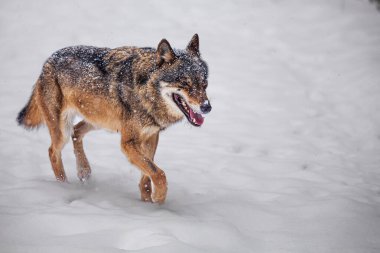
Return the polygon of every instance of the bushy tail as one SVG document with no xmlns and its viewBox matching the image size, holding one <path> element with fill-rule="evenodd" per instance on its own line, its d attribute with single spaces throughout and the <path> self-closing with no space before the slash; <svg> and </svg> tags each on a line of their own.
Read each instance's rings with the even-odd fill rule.
<svg viewBox="0 0 380 253">
<path fill-rule="evenodd" d="M 43 117 L 40 111 L 37 101 L 37 91 L 36 87 L 35 87 L 29 100 L 25 107 L 20 111 L 17 117 L 17 121 L 19 125 L 24 127 L 28 129 L 32 129 L 37 127 L 41 124 L 43 123 Z"/>
</svg>

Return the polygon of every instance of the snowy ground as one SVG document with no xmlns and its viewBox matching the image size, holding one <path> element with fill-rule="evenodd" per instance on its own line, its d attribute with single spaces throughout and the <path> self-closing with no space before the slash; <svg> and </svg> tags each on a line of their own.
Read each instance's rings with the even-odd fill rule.
<svg viewBox="0 0 380 253">
<path fill-rule="evenodd" d="M 319 252 L 380 252 L 380 13 L 367 0 L 273 1 L 78 1 L 2 1 L 0 5 L 0 231 L 0 252 L 287 252 L 292 253 Z M 174 47 L 183 48 L 195 32 L 199 33 L 201 51 L 210 68 L 209 93 L 214 108 L 200 130 L 184 122 L 170 128 L 161 135 L 156 161 L 166 172 L 169 182 L 168 202 L 161 206 L 140 202 L 138 189 L 139 171 L 131 166 L 119 150 L 119 136 L 105 131 L 89 133 L 84 142 L 93 171 L 92 181 L 83 186 L 76 178 L 72 145 L 68 143 L 63 154 L 69 184 L 55 183 L 47 152 L 50 140 L 45 127 L 36 132 L 29 132 L 15 125 L 16 114 L 25 104 L 44 61 L 53 51 L 66 46 L 80 44 L 115 47 L 123 45 L 154 46 L 165 36 Z"/>
</svg>

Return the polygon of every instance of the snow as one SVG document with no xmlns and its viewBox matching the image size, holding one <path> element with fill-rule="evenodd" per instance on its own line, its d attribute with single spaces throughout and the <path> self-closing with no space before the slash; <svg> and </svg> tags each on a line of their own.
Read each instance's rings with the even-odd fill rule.
<svg viewBox="0 0 380 253">
<path fill-rule="evenodd" d="M 0 79 L 0 252 L 289 252 L 293 253 L 318 252 L 380 252 L 380 70 L 380 14 L 374 5 L 365 0 L 342 0 L 298 1 L 294 0 L 250 1 L 106 1 L 9 1 L 0 2 L 0 54 L 1 58 Z M 71 142 L 66 146 L 63 153 L 64 163 L 69 180 L 68 184 L 55 182 L 47 152 L 50 142 L 46 127 L 30 132 L 16 126 L 15 117 L 26 102 L 46 58 L 58 49 L 72 45 L 88 45 L 114 47 L 125 45 L 156 46 L 162 38 L 167 38 L 173 47 L 184 48 L 195 32 L 200 35 L 200 50 L 210 69 L 208 94 L 213 108 L 201 128 L 195 128 L 184 122 L 171 127 L 161 135 L 155 160 L 168 176 L 169 190 L 165 205 L 143 203 L 139 199 L 138 182 L 141 173 L 130 165 L 119 149 L 119 135 L 100 130 L 92 132 L 83 140 L 93 172 L 91 180 L 83 184 L 76 177 L 75 160 Z"/>
</svg>

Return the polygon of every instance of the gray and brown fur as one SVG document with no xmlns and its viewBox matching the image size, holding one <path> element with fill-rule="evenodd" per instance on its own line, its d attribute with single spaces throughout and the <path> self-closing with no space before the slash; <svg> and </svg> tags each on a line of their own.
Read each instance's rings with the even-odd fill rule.
<svg viewBox="0 0 380 253">
<path fill-rule="evenodd" d="M 141 170 L 142 174 L 140 186 L 142 200 L 163 203 L 166 197 L 167 189 L 166 173 L 154 163 L 154 157 L 159 137 L 159 132 L 184 118 L 163 94 L 163 90 L 176 90 L 185 96 L 187 101 L 196 107 L 205 103 L 209 104 L 206 93 L 208 71 L 206 63 L 200 58 L 198 35 L 195 34 L 185 50 L 173 50 L 167 40 L 163 39 L 156 49 L 152 48 L 123 47 L 112 49 L 87 46 L 77 46 L 61 49 L 48 58 L 36 83 L 28 103 L 20 112 L 17 118 L 18 123 L 28 129 L 35 128 L 44 123 L 48 127 L 51 138 L 51 145 L 49 149 L 49 156 L 56 179 L 60 181 L 67 181 L 61 157 L 61 151 L 70 136 L 72 137 L 77 164 L 79 180 L 87 180 L 91 172 L 89 163 L 84 152 L 82 140 L 85 134 L 94 129 L 102 128 L 121 133 L 121 148 L 131 162 Z M 74 115 L 79 115 L 84 119 L 73 127 L 73 119 Z M 155 185 L 153 193 L 151 182 Z M 209 105 L 206 111 L 212 110 Z"/>
</svg>

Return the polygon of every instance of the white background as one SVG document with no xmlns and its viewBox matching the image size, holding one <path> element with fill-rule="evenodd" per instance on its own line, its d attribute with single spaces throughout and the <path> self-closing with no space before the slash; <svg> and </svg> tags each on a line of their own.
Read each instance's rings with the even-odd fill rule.
<svg viewBox="0 0 380 253">
<path fill-rule="evenodd" d="M 0 252 L 194 252 L 314 252 L 351 253 L 380 252 L 380 12 L 366 0 L 272 1 L 63 1 L 2 1 L 0 8 Z M 168 174 L 169 190 L 166 204 L 162 206 L 140 202 L 138 186 L 140 172 L 130 165 L 119 149 L 120 143 L 118 134 L 100 131 L 90 133 L 83 142 L 94 173 L 91 181 L 84 186 L 77 180 L 72 144 L 67 145 L 63 153 L 64 163 L 69 179 L 69 184 L 55 183 L 47 152 L 50 142 L 46 126 L 30 133 L 16 125 L 15 118 L 27 101 L 45 59 L 57 49 L 78 44 L 113 47 L 128 45 L 156 47 L 161 38 L 167 38 L 175 48 L 184 48 L 194 33 L 199 33 L 201 52 L 210 69 L 208 93 L 214 108 L 201 128 L 194 128 L 184 121 L 162 133 L 155 161 Z"/>
</svg>

